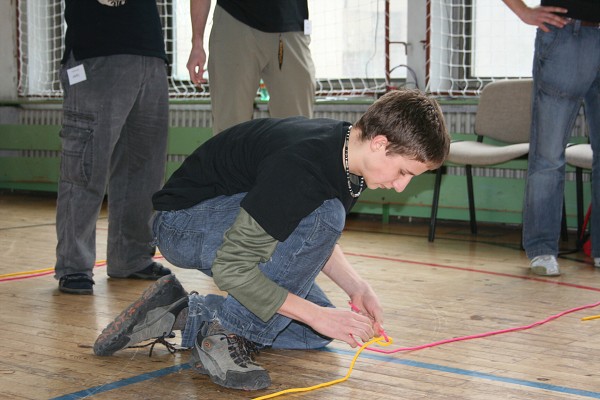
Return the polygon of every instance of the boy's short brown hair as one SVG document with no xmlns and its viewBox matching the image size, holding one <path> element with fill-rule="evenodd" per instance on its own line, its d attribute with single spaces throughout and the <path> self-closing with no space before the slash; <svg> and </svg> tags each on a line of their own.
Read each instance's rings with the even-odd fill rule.
<svg viewBox="0 0 600 400">
<path fill-rule="evenodd" d="M 439 103 L 418 90 L 395 90 L 385 94 L 370 106 L 354 125 L 361 130 L 361 140 L 367 140 L 379 135 L 385 135 L 389 143 L 386 149 L 388 153 L 402 155 L 414 160 L 427 164 L 433 169 L 438 168 L 445 160 L 448 154 L 450 142 L 450 137 L 447 131 L 443 115 Z"/>
</svg>

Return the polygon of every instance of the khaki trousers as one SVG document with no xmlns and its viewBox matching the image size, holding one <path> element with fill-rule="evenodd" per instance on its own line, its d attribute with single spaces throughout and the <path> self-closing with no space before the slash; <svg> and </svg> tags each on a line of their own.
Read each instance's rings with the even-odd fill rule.
<svg viewBox="0 0 600 400">
<path fill-rule="evenodd" d="M 229 127 L 252 119 L 255 100 L 260 79 L 265 82 L 270 96 L 268 108 L 271 117 L 280 118 L 301 115 L 312 119 L 315 90 L 315 71 L 309 47 L 311 37 L 300 32 L 267 33 L 252 28 L 238 21 L 217 5 L 214 12 L 212 30 L 210 35 L 208 68 L 213 120 L 213 135 Z M 280 40 L 283 49 L 280 66 Z"/>
</svg>

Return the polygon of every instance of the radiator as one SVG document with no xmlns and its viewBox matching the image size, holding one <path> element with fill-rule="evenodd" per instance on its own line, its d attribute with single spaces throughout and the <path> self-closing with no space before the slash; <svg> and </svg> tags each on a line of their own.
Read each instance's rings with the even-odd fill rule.
<svg viewBox="0 0 600 400">
<path fill-rule="evenodd" d="M 37 105 L 24 105 L 20 107 L 0 107 L 0 124 L 41 124 L 60 125 L 62 120 L 62 110 L 60 104 L 41 104 Z M 177 127 L 208 127 L 212 126 L 210 104 L 172 104 L 170 108 L 169 117 L 170 126 Z M 474 128 L 476 105 L 463 105 L 441 104 L 449 132 L 464 133 L 472 133 Z M 321 104 L 317 102 L 314 112 L 314 118 L 328 118 L 347 121 L 354 124 L 368 107 L 368 104 Z M 473 168 L 473 174 L 477 176 L 485 176 L 524 179 L 527 171 L 510 169 L 499 169 Z M 571 136 L 580 137 L 586 136 L 586 128 L 583 110 L 580 110 Z M 59 157 L 58 152 L 42 152 L 34 150 L 19 151 L 20 157 Z M 254 118 L 269 117 L 266 105 L 260 104 L 255 109 Z M 451 175 L 465 175 L 464 167 L 447 167 L 447 173 Z M 567 173 L 567 180 L 574 180 L 574 173 Z M 585 179 L 590 179 L 586 175 Z"/>
</svg>

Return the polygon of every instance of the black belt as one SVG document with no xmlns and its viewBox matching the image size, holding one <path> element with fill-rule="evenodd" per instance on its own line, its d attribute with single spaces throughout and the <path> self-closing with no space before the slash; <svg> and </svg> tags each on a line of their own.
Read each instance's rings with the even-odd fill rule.
<svg viewBox="0 0 600 400">
<path fill-rule="evenodd" d="M 588 27 L 592 27 L 600 29 L 600 22 L 596 22 L 588 21 L 581 20 L 571 19 L 569 23 L 574 23 L 579 22 L 581 26 Z"/>
</svg>

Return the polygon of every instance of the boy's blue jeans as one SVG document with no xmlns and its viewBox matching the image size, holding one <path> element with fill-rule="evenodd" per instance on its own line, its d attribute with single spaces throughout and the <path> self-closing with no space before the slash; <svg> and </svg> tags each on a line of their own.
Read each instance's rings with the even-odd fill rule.
<svg viewBox="0 0 600 400">
<path fill-rule="evenodd" d="M 317 276 L 328 260 L 343 229 L 345 221 L 345 210 L 339 199 L 326 200 L 318 209 L 303 219 L 293 233 L 283 242 L 278 243 L 272 256 L 267 262 L 259 264 L 260 271 L 293 293 L 323 307 L 334 307 L 315 282 Z M 153 223 L 156 243 L 165 259 L 177 267 L 197 269 L 212 277 L 211 267 L 217 251 L 222 243 L 224 234 L 233 223 L 240 210 L 240 203 L 246 193 L 231 196 L 220 196 L 203 202 L 184 210 L 158 212 Z M 190 294 L 188 321 L 183 334 L 182 347 L 192 347 L 202 322 L 216 317 L 225 329 L 261 345 L 289 349 L 310 349 L 323 347 L 332 340 L 320 335 L 309 327 L 277 313 L 265 323 L 231 296 L 224 297 L 216 295 L 201 296 Z"/>
<path fill-rule="evenodd" d="M 600 29 L 582 26 L 577 20 L 561 28 L 550 27 L 550 32 L 537 31 L 533 71 L 534 84 L 532 106 L 532 120 L 523 221 L 523 244 L 529 259 L 541 255 L 557 255 L 564 194 L 565 170 L 565 148 L 582 101 L 584 101 L 586 119 L 589 129 L 590 141 L 594 154 L 592 174 L 592 215 L 591 220 L 593 257 L 600 257 L 600 232 L 596 232 L 600 225 Z"/>
</svg>

